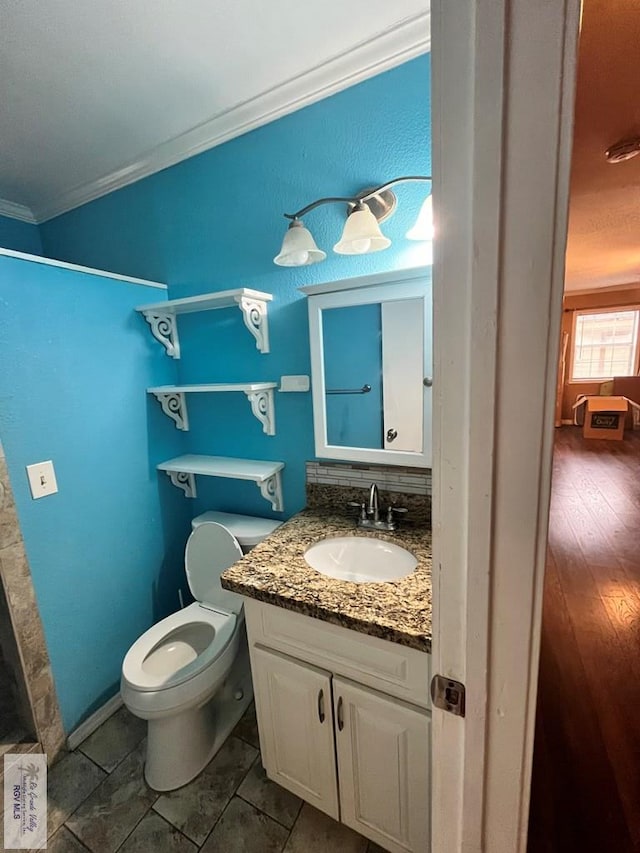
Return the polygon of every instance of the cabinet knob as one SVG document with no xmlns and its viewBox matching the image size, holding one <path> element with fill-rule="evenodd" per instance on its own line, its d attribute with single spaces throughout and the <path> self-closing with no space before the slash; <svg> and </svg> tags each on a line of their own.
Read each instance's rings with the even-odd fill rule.
<svg viewBox="0 0 640 853">
<path fill-rule="evenodd" d="M 319 720 L 321 724 L 325 721 L 324 698 L 324 693 L 323 688 L 319 690 L 317 703 L 318 707 L 318 714 Z"/>
<path fill-rule="evenodd" d="M 344 727 L 343 710 L 343 701 L 342 697 L 339 697 L 337 705 L 337 720 L 338 730 L 342 731 Z"/>
</svg>

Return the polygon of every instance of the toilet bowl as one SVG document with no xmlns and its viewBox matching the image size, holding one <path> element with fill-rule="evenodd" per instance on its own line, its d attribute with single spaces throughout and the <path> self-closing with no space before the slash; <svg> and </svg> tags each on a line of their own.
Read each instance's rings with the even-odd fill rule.
<svg viewBox="0 0 640 853">
<path fill-rule="evenodd" d="M 145 777 L 151 788 L 161 791 L 175 790 L 195 778 L 222 745 L 252 699 L 252 686 L 241 596 L 223 589 L 220 583 L 220 574 L 281 524 L 272 520 L 217 512 L 208 512 L 192 520 L 193 529 L 185 549 L 185 568 L 190 590 L 197 601 L 152 626 L 132 646 L 123 660 L 121 686 L 122 701 L 132 714 L 148 721 L 148 729 Z"/>
</svg>

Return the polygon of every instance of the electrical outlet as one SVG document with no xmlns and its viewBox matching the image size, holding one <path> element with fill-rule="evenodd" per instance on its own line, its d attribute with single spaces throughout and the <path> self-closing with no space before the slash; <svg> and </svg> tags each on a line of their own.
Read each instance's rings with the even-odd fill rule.
<svg viewBox="0 0 640 853">
<path fill-rule="evenodd" d="M 52 461 L 45 461 L 26 466 L 26 469 L 33 499 L 37 499 L 58 492 L 56 477 Z"/>
<path fill-rule="evenodd" d="M 280 388 L 279 387 L 280 392 L 308 392 L 310 387 L 309 375 L 290 375 L 281 377 Z"/>
</svg>

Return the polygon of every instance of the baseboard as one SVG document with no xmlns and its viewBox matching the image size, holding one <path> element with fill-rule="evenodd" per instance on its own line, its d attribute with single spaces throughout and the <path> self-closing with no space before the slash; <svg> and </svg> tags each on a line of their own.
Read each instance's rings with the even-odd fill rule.
<svg viewBox="0 0 640 853">
<path fill-rule="evenodd" d="M 123 705 L 122 699 L 119 691 L 115 696 L 110 699 L 75 729 L 67 738 L 67 746 L 70 751 L 74 750 L 90 735 L 117 710 Z"/>
<path fill-rule="evenodd" d="M 561 421 L 561 425 L 565 426 L 567 425 L 571 425 L 571 426 L 575 425 L 573 420 L 571 419 L 562 419 Z"/>
</svg>

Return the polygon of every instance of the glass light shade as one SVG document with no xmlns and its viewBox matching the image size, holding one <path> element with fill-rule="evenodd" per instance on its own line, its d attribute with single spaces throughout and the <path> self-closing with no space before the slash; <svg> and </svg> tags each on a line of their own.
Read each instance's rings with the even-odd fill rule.
<svg viewBox="0 0 640 853">
<path fill-rule="evenodd" d="M 382 234 L 375 216 L 365 204 L 356 209 L 348 216 L 340 241 L 334 247 L 335 253 L 349 255 L 370 253 L 385 249 L 391 244 L 390 240 Z"/>
<path fill-rule="evenodd" d="M 433 210 L 432 196 L 431 193 L 423 203 L 415 223 L 412 227 L 406 234 L 407 239 L 419 241 L 433 241 L 434 237 Z"/>
<path fill-rule="evenodd" d="M 318 248 L 311 234 L 303 224 L 301 220 L 293 220 L 285 234 L 280 252 L 274 259 L 275 265 L 291 267 L 307 265 L 321 261 L 326 258 L 326 253 Z"/>
</svg>

